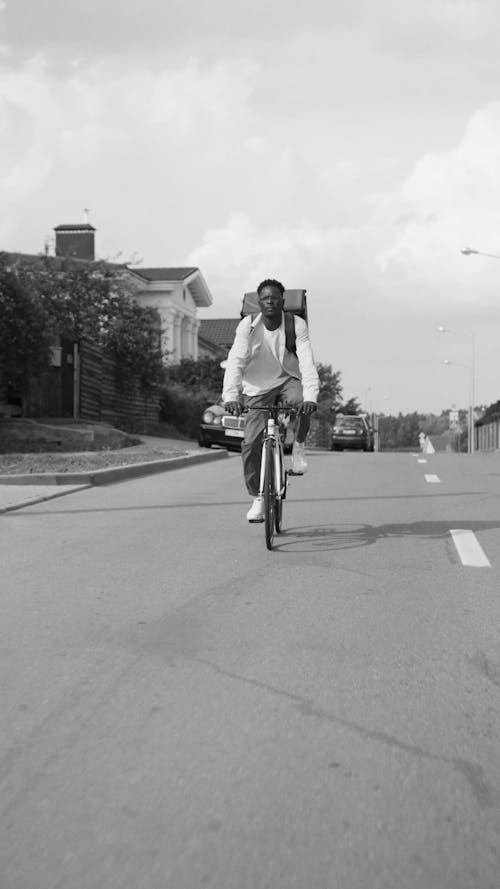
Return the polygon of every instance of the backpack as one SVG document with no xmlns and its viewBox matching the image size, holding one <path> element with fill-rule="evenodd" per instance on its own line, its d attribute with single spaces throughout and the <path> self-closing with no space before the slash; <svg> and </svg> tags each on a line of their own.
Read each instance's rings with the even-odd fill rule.
<svg viewBox="0 0 500 889">
<path fill-rule="evenodd" d="M 284 297 L 284 308 L 285 329 L 286 349 L 296 355 L 296 337 L 295 324 L 293 315 L 297 314 L 307 322 L 307 309 L 306 290 L 303 289 L 299 290 L 285 290 Z M 249 292 L 244 294 L 243 302 L 240 317 L 242 318 L 250 314 L 253 321 L 259 311 L 258 297 L 257 292 Z"/>
<path fill-rule="evenodd" d="M 288 351 L 296 355 L 296 335 L 294 315 L 292 313 L 285 311 L 284 314 L 285 336 L 285 343 L 287 351 Z M 251 316 L 252 324 L 256 316 L 256 313 L 252 313 Z"/>
</svg>

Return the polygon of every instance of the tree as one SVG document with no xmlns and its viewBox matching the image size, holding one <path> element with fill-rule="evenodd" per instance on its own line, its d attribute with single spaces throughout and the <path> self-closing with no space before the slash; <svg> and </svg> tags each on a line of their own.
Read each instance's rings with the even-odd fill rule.
<svg viewBox="0 0 500 889">
<path fill-rule="evenodd" d="M 361 411 L 361 406 L 359 401 L 356 397 L 352 397 L 343 405 L 339 408 L 339 412 L 348 415 L 358 415 Z"/>
<path fill-rule="evenodd" d="M 113 355 L 118 380 L 124 383 L 135 379 L 143 391 L 151 391 L 160 381 L 163 371 L 160 337 L 160 319 L 156 309 L 141 306 L 136 302 L 126 269 L 101 262 L 86 262 L 50 257 L 25 257 L 0 253 L 0 370 L 8 384 L 26 394 L 31 378 L 49 368 L 49 345 L 57 335 L 79 343 L 85 336 Z"/>
<path fill-rule="evenodd" d="M 484 424 L 500 418 L 500 399 L 490 405 L 485 409 L 483 414 L 480 421 Z"/>
<path fill-rule="evenodd" d="M 320 384 L 318 399 L 318 412 L 322 414 L 329 414 L 333 411 L 337 410 L 342 403 L 342 398 L 341 371 L 334 372 L 331 365 L 318 362 L 316 366 L 318 373 Z"/>
<path fill-rule="evenodd" d="M 0 254 L 0 377 L 7 388 L 16 391 L 23 395 L 27 392 L 31 378 L 43 372 L 48 367 L 50 343 L 50 311 L 46 303 L 36 289 L 27 286 L 15 266 L 11 265 L 6 254 Z"/>
<path fill-rule="evenodd" d="M 156 309 L 140 306 L 123 294 L 113 294 L 114 312 L 112 316 L 107 318 L 105 328 L 101 333 L 104 348 L 112 355 L 115 363 L 115 374 L 117 381 L 123 388 L 135 380 L 144 394 L 150 394 L 163 381 L 165 373 L 161 350 L 161 335 L 159 327 L 159 317 Z"/>
</svg>

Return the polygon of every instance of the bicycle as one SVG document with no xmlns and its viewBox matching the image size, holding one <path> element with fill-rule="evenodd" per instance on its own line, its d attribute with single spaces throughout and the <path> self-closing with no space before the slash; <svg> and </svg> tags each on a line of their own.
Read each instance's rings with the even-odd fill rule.
<svg viewBox="0 0 500 889">
<path fill-rule="evenodd" d="M 259 496 L 263 496 L 264 504 L 264 519 L 266 546 L 271 551 L 275 533 L 281 533 L 283 516 L 283 502 L 286 498 L 289 471 L 286 469 L 284 457 L 284 440 L 286 428 L 286 416 L 299 411 L 298 405 L 278 404 L 274 405 L 250 406 L 246 410 L 264 410 L 268 412 L 267 422 L 263 437 L 261 463 Z"/>
</svg>

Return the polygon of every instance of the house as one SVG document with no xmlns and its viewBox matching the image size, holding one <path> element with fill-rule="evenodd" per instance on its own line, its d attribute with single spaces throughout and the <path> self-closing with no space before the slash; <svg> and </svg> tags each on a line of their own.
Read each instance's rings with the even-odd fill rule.
<svg viewBox="0 0 500 889">
<path fill-rule="evenodd" d="M 220 319 L 207 319 L 201 320 L 198 332 L 198 345 L 200 357 L 218 357 L 222 359 L 226 358 L 234 340 L 235 332 L 240 319 L 226 318 Z"/>
<path fill-rule="evenodd" d="M 211 294 L 200 270 L 195 267 L 167 267 L 163 268 L 127 268 L 134 281 L 135 298 L 139 304 L 156 308 L 161 318 L 162 338 L 162 346 L 165 357 L 177 364 L 181 359 L 189 357 L 197 360 L 199 353 L 198 331 L 201 323 L 197 318 L 197 309 L 210 306 L 213 300 Z"/>
<path fill-rule="evenodd" d="M 200 270 L 196 267 L 149 267 L 149 268 L 122 266 L 130 276 L 135 298 L 140 305 L 156 308 L 160 316 L 162 333 L 162 347 L 166 358 L 176 363 L 187 357 L 198 359 L 198 330 L 200 322 L 197 318 L 197 309 L 209 307 L 214 300 Z M 88 223 L 82 224 L 59 225 L 54 229 L 56 237 L 56 256 L 70 256 L 75 259 L 87 261 L 95 261 L 95 228 Z"/>
<path fill-rule="evenodd" d="M 213 298 L 200 270 L 196 267 L 166 267 L 132 268 L 125 264 L 105 262 L 107 267 L 119 270 L 128 277 L 136 300 L 141 305 L 155 308 L 159 313 L 163 354 L 165 359 L 176 363 L 186 357 L 198 359 L 198 331 L 200 322 L 197 316 L 198 308 L 211 306 Z M 23 407 L 19 393 L 8 391 L 5 382 L 0 388 L 0 414 L 20 414 L 26 409 L 30 416 L 80 417 L 90 387 L 95 391 L 95 403 L 103 404 L 103 396 L 99 387 L 106 385 L 95 361 L 92 369 L 93 383 L 89 382 L 88 368 L 92 363 L 87 355 L 83 367 L 83 344 L 61 339 L 57 334 L 54 338 L 51 366 L 42 387 L 40 381 L 34 381 L 29 405 Z M 95 228 L 87 222 L 79 224 L 64 224 L 55 227 L 55 263 L 64 266 L 64 258 L 70 258 L 81 266 L 95 261 Z M 8 254 L 12 259 L 36 265 L 40 262 L 40 255 Z"/>
</svg>

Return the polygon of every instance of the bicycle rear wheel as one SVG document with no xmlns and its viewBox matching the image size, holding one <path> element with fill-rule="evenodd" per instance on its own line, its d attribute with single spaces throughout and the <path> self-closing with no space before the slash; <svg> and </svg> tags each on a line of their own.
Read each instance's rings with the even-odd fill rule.
<svg viewBox="0 0 500 889">
<path fill-rule="evenodd" d="M 268 440 L 265 444 L 266 451 L 265 458 L 264 497 L 265 531 L 266 545 L 268 549 L 272 549 L 275 529 L 276 513 L 276 489 L 274 479 L 274 442 Z"/>
</svg>

